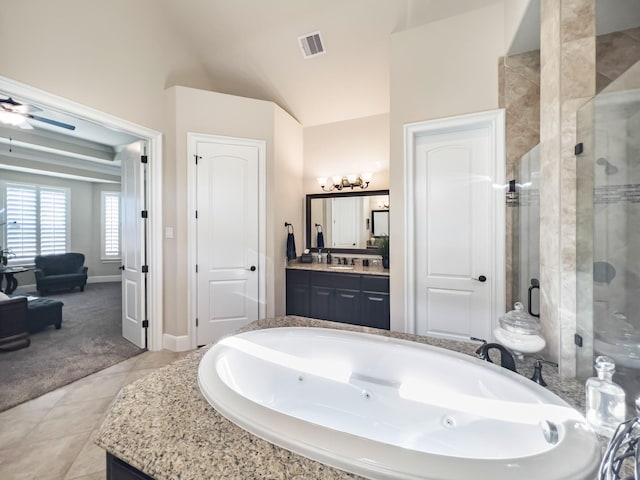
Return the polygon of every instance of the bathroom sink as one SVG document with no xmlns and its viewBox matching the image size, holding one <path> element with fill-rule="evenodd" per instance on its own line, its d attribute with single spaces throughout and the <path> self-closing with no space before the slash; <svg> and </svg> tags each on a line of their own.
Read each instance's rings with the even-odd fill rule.
<svg viewBox="0 0 640 480">
<path fill-rule="evenodd" d="M 328 269 L 335 270 L 353 270 L 354 268 L 354 266 L 341 265 L 338 265 L 334 266 L 328 266 Z"/>
</svg>

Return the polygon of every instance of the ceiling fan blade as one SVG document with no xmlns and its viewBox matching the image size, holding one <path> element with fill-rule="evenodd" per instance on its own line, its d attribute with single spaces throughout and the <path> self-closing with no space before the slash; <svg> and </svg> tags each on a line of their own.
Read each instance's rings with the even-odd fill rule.
<svg viewBox="0 0 640 480">
<path fill-rule="evenodd" d="M 0 98 L 0 103 L 5 110 L 8 110 L 23 114 L 26 113 L 32 113 L 42 111 L 42 109 L 33 105 L 23 104 L 17 101 L 10 97 Z"/>
<path fill-rule="evenodd" d="M 25 114 L 25 117 L 38 121 L 63 128 L 70 130 L 75 130 L 75 126 L 54 120 L 34 115 L 29 114 Z"/>
</svg>

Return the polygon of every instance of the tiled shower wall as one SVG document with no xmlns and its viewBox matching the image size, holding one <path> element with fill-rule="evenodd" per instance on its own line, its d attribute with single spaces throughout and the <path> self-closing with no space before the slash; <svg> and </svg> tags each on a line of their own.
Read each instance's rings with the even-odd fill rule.
<svg viewBox="0 0 640 480">
<path fill-rule="evenodd" d="M 547 238 L 543 248 L 551 247 L 556 249 L 553 255 L 546 254 L 547 264 L 556 266 L 553 299 L 555 307 L 552 315 L 547 314 L 547 336 L 551 337 L 551 350 L 547 352 L 550 358 L 559 359 L 561 334 L 567 342 L 575 324 L 575 158 L 572 151 L 575 143 L 575 112 L 595 94 L 594 84 L 596 77 L 598 89 L 602 89 L 640 58 L 640 28 L 595 37 L 596 64 L 585 60 L 593 49 L 590 36 L 594 27 L 587 18 L 594 20 L 593 1 L 566 0 L 562 2 L 549 2 L 547 6 L 552 8 L 554 18 L 547 18 L 547 26 L 555 30 L 556 37 L 562 40 L 546 69 L 556 68 L 557 79 L 562 78 L 563 85 L 547 86 L 547 93 L 553 93 L 550 106 L 556 101 L 559 108 L 554 114 L 557 118 L 549 123 L 558 131 L 556 151 L 547 161 L 546 168 L 556 168 L 552 196 L 546 199 L 552 212 L 561 204 L 561 195 L 565 196 L 562 211 L 555 211 L 556 223 L 546 225 Z M 500 75 L 500 106 L 506 110 L 506 167 L 507 179 L 516 178 L 518 160 L 540 142 L 540 51 L 533 51 L 500 59 L 499 67 Z M 506 207 L 506 263 L 507 267 L 506 306 L 509 310 L 517 299 L 513 291 L 514 269 L 518 259 L 513 257 L 518 232 L 512 226 L 518 222 L 517 208 Z M 572 343 L 564 359 L 565 368 L 570 367 L 562 373 L 573 375 L 574 354 Z M 564 328 L 560 328 L 560 308 L 565 312 Z M 569 301 L 560 307 L 560 295 Z M 560 72 L 560 63 L 565 59 L 565 71 Z M 543 302 L 550 302 L 548 297 Z"/>
</svg>

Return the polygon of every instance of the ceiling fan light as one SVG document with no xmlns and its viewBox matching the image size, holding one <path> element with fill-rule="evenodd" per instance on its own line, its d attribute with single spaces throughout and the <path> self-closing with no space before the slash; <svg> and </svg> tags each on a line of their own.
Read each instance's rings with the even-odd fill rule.
<svg viewBox="0 0 640 480">
<path fill-rule="evenodd" d="M 6 124 L 12 125 L 14 126 L 18 126 L 26 122 L 25 118 L 20 114 L 8 111 L 0 110 L 0 122 Z"/>
</svg>

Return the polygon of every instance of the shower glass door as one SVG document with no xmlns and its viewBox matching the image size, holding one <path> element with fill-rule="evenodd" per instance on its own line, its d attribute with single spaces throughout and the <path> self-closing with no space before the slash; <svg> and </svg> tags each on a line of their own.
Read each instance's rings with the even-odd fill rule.
<svg viewBox="0 0 640 480">
<path fill-rule="evenodd" d="M 540 198 L 539 145 L 538 145 L 518 160 L 516 168 L 517 173 L 515 198 L 508 200 L 508 205 L 516 208 L 513 217 L 513 296 L 514 302 L 520 301 L 529 312 L 535 316 L 539 315 L 539 288 L 535 287 L 538 283 L 540 271 L 539 258 L 540 240 Z M 513 308 L 512 304 L 509 309 Z"/>
<path fill-rule="evenodd" d="M 605 354 L 613 358 L 616 364 L 615 381 L 625 389 L 629 406 L 640 394 L 640 91 L 640 83 L 631 88 L 629 77 L 624 75 L 578 111 L 578 148 L 582 147 L 583 152 L 577 155 L 577 345 L 577 369 L 578 377 L 583 380 L 593 375 L 594 356 Z"/>
</svg>

